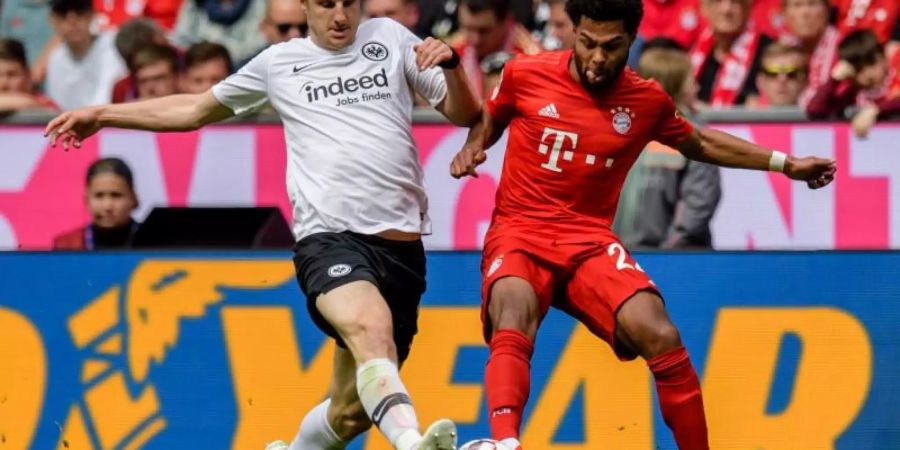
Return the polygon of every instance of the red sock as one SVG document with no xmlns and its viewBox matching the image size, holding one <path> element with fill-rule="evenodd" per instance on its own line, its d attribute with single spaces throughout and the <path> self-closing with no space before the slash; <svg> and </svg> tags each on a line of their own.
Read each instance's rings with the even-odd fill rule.
<svg viewBox="0 0 900 450">
<path fill-rule="evenodd" d="M 679 449 L 684 450 L 709 450 L 706 422 L 700 386 L 697 375 L 683 346 L 648 360 L 648 365 L 655 378 L 660 406 L 664 420 L 673 433 Z"/>
<path fill-rule="evenodd" d="M 495 331 L 490 343 L 490 356 L 486 367 L 485 382 L 489 414 L 489 421 L 493 439 L 498 440 L 509 438 L 518 439 L 523 411 L 528 399 L 530 390 L 530 361 L 533 351 L 533 342 L 518 330 L 504 329 Z"/>
</svg>

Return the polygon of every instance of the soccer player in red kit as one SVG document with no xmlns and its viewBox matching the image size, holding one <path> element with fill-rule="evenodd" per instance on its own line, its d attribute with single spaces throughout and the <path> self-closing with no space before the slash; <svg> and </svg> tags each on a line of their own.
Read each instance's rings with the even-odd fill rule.
<svg viewBox="0 0 900 450">
<path fill-rule="evenodd" d="M 622 361 L 643 356 L 654 376 L 662 414 L 681 450 L 709 449 L 699 380 L 655 285 L 610 229 L 625 175 L 647 143 L 654 140 L 675 148 L 689 158 L 728 167 L 781 171 L 792 179 L 806 181 L 810 188 L 821 188 L 834 180 L 835 162 L 814 157 L 798 158 L 771 151 L 716 130 L 696 129 L 679 115 L 672 101 L 655 81 L 644 80 L 624 65 L 642 16 L 642 0 L 568 0 L 567 11 L 576 26 L 577 38 L 574 50 L 516 57 L 506 65 L 500 83 L 486 104 L 483 120 L 470 131 L 467 142 L 451 163 L 452 176 L 476 175 L 475 167 L 486 160 L 485 152 L 509 126 L 509 139 L 492 222 L 485 240 L 483 263 L 483 324 L 490 351 L 485 378 L 491 436 L 512 448 L 522 448 L 518 440 L 521 418 L 530 390 L 530 363 L 537 328 L 551 305 L 576 318 L 611 347 Z"/>
</svg>

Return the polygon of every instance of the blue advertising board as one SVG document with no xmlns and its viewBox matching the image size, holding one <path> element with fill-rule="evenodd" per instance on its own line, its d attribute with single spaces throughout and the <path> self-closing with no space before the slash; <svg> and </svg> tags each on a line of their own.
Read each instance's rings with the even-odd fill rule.
<svg viewBox="0 0 900 450">
<path fill-rule="evenodd" d="M 262 449 L 268 440 L 292 438 L 305 412 L 325 397 L 334 347 L 309 320 L 288 253 L 252 252 L 209 253 L 0 253 L 0 449 Z M 701 376 L 713 449 L 827 449 L 850 450 L 900 449 L 900 252 L 751 253 L 655 253 L 635 255 L 666 296 L 667 305 Z M 523 442 L 530 450 L 617 449 L 675 449 L 674 442 L 656 410 L 652 378 L 643 361 L 619 362 L 605 344 L 564 314 L 552 311 L 539 333 L 533 365 L 532 393 L 523 428 Z M 423 424 L 443 416 L 457 421 L 463 439 L 489 436 L 482 379 L 487 350 L 481 338 L 479 255 L 475 253 L 431 253 L 427 289 L 421 312 L 420 331 L 403 374 Z M 356 450 L 390 449 L 378 433 L 368 433 L 349 448 Z"/>
</svg>

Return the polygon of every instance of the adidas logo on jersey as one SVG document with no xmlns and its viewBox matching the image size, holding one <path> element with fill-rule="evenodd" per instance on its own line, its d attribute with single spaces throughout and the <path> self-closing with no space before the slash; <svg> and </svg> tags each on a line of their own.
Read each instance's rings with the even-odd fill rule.
<svg viewBox="0 0 900 450">
<path fill-rule="evenodd" d="M 557 119 L 561 118 L 560 117 L 555 104 L 552 103 L 542 108 L 538 111 L 539 116 L 547 117 Z"/>
</svg>

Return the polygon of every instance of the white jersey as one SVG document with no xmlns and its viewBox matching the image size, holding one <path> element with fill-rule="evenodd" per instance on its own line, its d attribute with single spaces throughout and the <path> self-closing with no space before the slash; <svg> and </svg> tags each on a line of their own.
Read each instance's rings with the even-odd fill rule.
<svg viewBox="0 0 900 450">
<path fill-rule="evenodd" d="M 96 36 L 87 53 L 80 59 L 75 59 L 67 45 L 63 44 L 56 47 L 49 56 L 45 90 L 48 97 L 64 110 L 68 110 L 107 103 L 111 101 L 114 84 L 128 72 L 114 45 L 115 33 L 105 32 Z"/>
<path fill-rule="evenodd" d="M 447 89 L 442 70 L 435 68 L 420 72 L 416 66 L 413 46 L 421 41 L 400 24 L 389 19 L 371 19 L 361 24 L 353 44 L 339 51 L 324 50 L 309 39 L 295 39 L 268 48 L 233 75 L 213 87 L 212 91 L 219 102 L 240 114 L 270 103 L 282 118 L 287 146 L 287 191 L 292 204 L 294 220 L 293 231 L 298 240 L 313 233 L 351 231 L 364 234 L 372 234 L 391 229 L 427 235 L 431 230 L 421 168 L 411 129 L 414 90 L 435 106 L 444 99 Z"/>
</svg>

